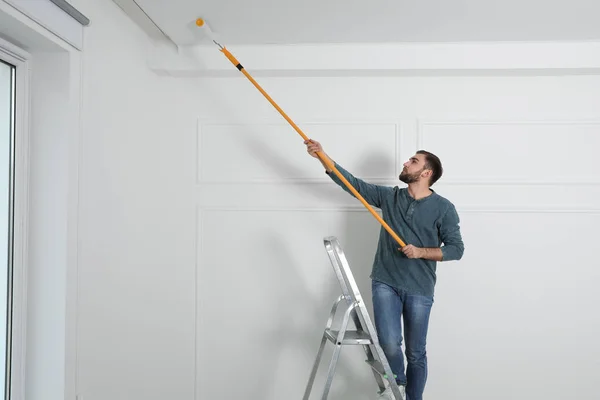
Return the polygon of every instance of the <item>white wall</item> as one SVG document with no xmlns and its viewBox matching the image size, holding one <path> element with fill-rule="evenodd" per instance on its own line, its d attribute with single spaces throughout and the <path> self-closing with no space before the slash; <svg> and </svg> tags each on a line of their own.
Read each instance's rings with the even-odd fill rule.
<svg viewBox="0 0 600 400">
<path fill-rule="evenodd" d="M 157 77 L 145 67 L 147 39 L 112 2 L 72 2 L 93 22 L 85 32 L 83 60 L 83 95 L 80 178 L 78 343 L 78 390 L 84 400 L 105 399 L 191 399 L 194 395 L 194 270 L 195 227 L 194 176 L 195 115 L 196 105 L 188 101 L 188 91 L 183 83 Z"/>
<path fill-rule="evenodd" d="M 600 143 L 598 77 L 263 79 L 264 87 L 293 115 L 310 136 L 323 141 L 329 154 L 358 176 L 395 185 L 398 165 L 421 146 L 440 154 L 447 173 L 436 189 L 456 203 L 461 216 L 466 252 L 462 262 L 439 265 L 439 282 L 429 338 L 430 380 L 426 390 L 429 398 L 468 399 L 504 399 L 508 390 L 512 399 L 560 399 L 575 390 L 578 398 L 591 399 L 596 396 L 592 377 L 599 347 L 593 336 L 600 330 L 592 295 L 600 277 L 593 253 L 599 211 L 598 160 L 593 154 Z M 276 393 L 288 393 L 290 398 L 300 398 L 329 308 L 337 290 L 319 239 L 328 234 L 340 236 L 366 298 L 370 297 L 368 277 L 378 229 L 377 222 L 354 201 L 327 181 L 318 162 L 306 156 L 299 136 L 281 121 L 249 83 L 242 80 L 198 82 L 197 93 L 211 96 L 210 104 L 192 96 L 190 101 L 204 106 L 197 114 L 210 120 L 200 123 L 199 174 L 207 182 L 198 188 L 200 246 L 198 268 L 199 338 L 199 398 L 228 398 L 218 390 L 229 382 L 227 364 L 236 359 L 244 372 L 232 397 L 248 394 L 250 398 L 277 398 Z M 351 366 L 340 368 L 333 399 L 366 399 L 375 387 L 358 351 L 353 351 Z"/>
<path fill-rule="evenodd" d="M 27 344 L 27 369 L 26 392 L 27 398 L 36 399 L 47 398 L 58 399 L 63 397 L 68 385 L 71 353 L 70 346 L 70 334 L 71 319 L 69 302 L 76 301 L 74 297 L 67 295 L 72 288 L 70 278 L 75 272 L 69 258 L 75 249 L 69 244 L 70 227 L 69 222 L 70 214 L 77 209 L 72 202 L 72 180 L 70 175 L 77 170 L 76 160 L 78 155 L 70 149 L 73 135 L 77 135 L 77 117 L 79 104 L 78 61 L 67 52 L 37 52 L 33 58 L 31 86 L 30 183 L 30 227 L 29 246 Z"/>
<path fill-rule="evenodd" d="M 71 45 L 61 40 L 61 30 L 73 28 L 70 24 L 55 24 L 52 33 L 44 28 L 44 23 L 56 22 L 57 14 L 46 9 L 44 13 L 33 16 L 29 13 L 47 5 L 57 8 L 51 2 L 19 2 L 27 10 L 0 0 L 0 31 L 2 51 L 16 67 L 16 111 L 14 262 L 11 320 L 13 333 L 11 347 L 12 355 L 10 395 L 12 399 L 62 399 L 75 397 L 75 352 L 75 331 L 77 232 L 77 143 L 79 132 L 80 83 L 81 78 L 78 53 Z"/>
<path fill-rule="evenodd" d="M 326 179 L 318 163 L 306 155 L 300 138 L 245 79 L 189 79 L 158 77 L 146 68 L 146 37 L 110 2 L 73 1 L 94 22 L 85 32 L 78 241 L 77 392 L 85 399 L 261 399 L 300 398 L 330 306 L 338 291 L 320 239 L 327 234 L 340 237 L 365 297 L 370 298 L 368 279 L 378 224 L 361 206 Z M 430 376 L 426 397 L 450 399 L 499 399 L 562 398 L 574 394 L 582 400 L 595 398 L 594 375 L 600 326 L 591 293 L 600 280 L 592 252 L 600 195 L 594 150 L 599 145 L 600 77 L 594 76 L 297 78 L 261 78 L 260 83 L 311 136 L 322 141 L 330 155 L 359 176 L 394 185 L 400 163 L 422 145 L 440 154 L 448 169 L 437 190 L 455 202 L 461 215 L 466 251 L 463 261 L 439 266 L 440 278 L 429 338 Z M 358 348 L 344 353 L 330 399 L 374 398 L 375 386 Z"/>
</svg>

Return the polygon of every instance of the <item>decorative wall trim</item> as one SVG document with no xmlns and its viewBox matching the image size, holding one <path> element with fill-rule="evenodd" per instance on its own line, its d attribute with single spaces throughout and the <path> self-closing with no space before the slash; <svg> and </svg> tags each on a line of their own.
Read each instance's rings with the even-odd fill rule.
<svg viewBox="0 0 600 400">
<path fill-rule="evenodd" d="M 426 119 L 418 118 L 417 129 L 417 147 L 422 148 L 424 141 L 424 129 L 428 126 L 457 126 L 461 125 L 466 126 L 480 125 L 497 126 L 524 125 L 530 125 L 534 126 L 545 125 L 585 126 L 586 125 L 597 126 L 600 133 L 600 120 L 594 119 L 586 120 L 584 119 L 574 120 L 483 120 L 470 119 L 440 120 Z M 527 179 L 521 180 L 496 178 L 488 180 L 474 179 L 458 179 L 446 178 L 438 184 L 441 185 L 489 186 L 596 186 L 600 185 L 600 173 L 597 179 L 574 179 L 569 181 L 565 181 L 553 179 Z"/>
<path fill-rule="evenodd" d="M 396 173 L 399 173 L 399 169 L 401 149 L 401 145 L 403 137 L 403 130 L 399 122 L 394 124 L 395 133 L 394 160 L 394 169 Z"/>
<path fill-rule="evenodd" d="M 223 181 L 219 180 L 199 180 L 197 185 L 208 186 L 231 185 L 240 185 L 244 184 L 259 185 L 322 185 L 331 184 L 331 180 L 326 178 L 297 178 L 275 179 L 266 178 L 264 179 L 232 180 Z M 392 178 L 376 178 L 359 176 L 360 178 L 370 183 L 385 185 L 389 185 L 393 184 Z M 397 178 L 395 184 L 398 184 Z"/>
<path fill-rule="evenodd" d="M 259 207 L 199 207 L 201 213 L 212 212 L 363 212 L 361 211 L 368 212 L 363 206 L 337 206 L 335 207 Z M 378 212 L 380 210 L 374 209 Z"/>
<path fill-rule="evenodd" d="M 261 121 L 252 121 L 244 123 L 211 122 L 203 121 L 199 118 L 197 122 L 196 155 L 196 183 L 199 185 L 222 185 L 251 184 L 264 185 L 275 184 L 279 185 L 284 184 L 300 185 L 307 184 L 330 184 L 331 180 L 324 175 L 320 178 L 296 178 L 232 179 L 228 180 L 214 179 L 208 179 L 203 176 L 202 137 L 204 128 L 211 126 L 276 126 L 287 127 L 291 130 L 290 135 L 298 135 L 286 122 Z M 373 121 L 365 120 L 355 121 L 323 120 L 312 120 L 310 121 L 295 121 L 295 123 L 302 127 L 310 125 L 386 125 L 394 128 L 394 141 L 393 162 L 395 171 L 398 171 L 401 144 L 404 139 L 404 132 L 402 123 L 396 120 L 379 120 Z M 385 185 L 398 180 L 396 176 L 385 177 L 379 176 L 360 176 L 360 178 L 372 183 Z M 304 131 L 306 135 L 310 137 L 310 132 Z M 299 136 L 299 146 L 303 145 Z M 331 157 L 335 158 L 334 154 L 330 152 Z"/>
<path fill-rule="evenodd" d="M 198 375 L 199 357 L 198 344 L 200 328 L 199 327 L 199 298 L 198 281 L 199 277 L 198 273 L 200 268 L 200 263 L 202 251 L 203 223 L 203 213 L 201 207 L 195 206 L 195 236 L 194 244 L 195 248 L 194 269 L 194 381 L 193 385 L 194 395 L 194 400 L 198 399 Z"/>
<path fill-rule="evenodd" d="M 197 206 L 196 229 L 196 249 L 195 294 L 195 327 L 196 331 L 195 336 L 195 359 L 194 386 L 197 399 L 198 374 L 199 358 L 201 356 L 198 352 L 198 341 L 202 339 L 199 335 L 200 317 L 198 314 L 199 301 L 200 297 L 198 292 L 199 272 L 203 261 L 202 256 L 202 241 L 204 225 L 203 215 L 213 212 L 226 212 L 230 213 L 249 212 L 271 212 L 275 213 L 284 212 L 299 212 L 303 213 L 326 212 L 352 212 L 369 213 L 363 206 L 345 206 L 310 208 L 288 207 L 273 208 L 269 207 L 262 208 L 258 207 L 203 207 Z M 571 208 L 559 209 L 529 209 L 521 207 L 516 208 L 496 206 L 484 208 L 467 206 L 465 207 L 457 207 L 459 214 L 548 214 L 552 215 L 559 214 L 577 214 L 600 215 L 600 208 L 596 209 L 575 209 Z M 374 220 L 373 223 L 379 223 Z"/>
<path fill-rule="evenodd" d="M 481 214 L 512 213 L 524 214 L 522 213 L 539 214 L 600 214 L 600 208 L 540 208 L 514 207 L 496 206 L 490 207 L 460 206 L 456 206 L 458 213 Z M 325 207 L 263 207 L 198 207 L 200 213 L 215 212 L 363 212 L 367 213 L 369 212 L 364 206 L 347 206 Z M 379 213 L 379 209 L 374 209 Z"/>
</svg>

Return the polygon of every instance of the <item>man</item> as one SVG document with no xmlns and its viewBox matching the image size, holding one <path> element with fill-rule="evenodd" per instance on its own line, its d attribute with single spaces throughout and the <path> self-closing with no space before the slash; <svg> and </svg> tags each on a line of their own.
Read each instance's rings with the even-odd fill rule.
<svg viewBox="0 0 600 400">
<path fill-rule="evenodd" d="M 375 326 L 380 343 L 401 390 L 406 396 L 406 400 L 422 400 L 428 372 L 427 364 L 426 343 L 430 313 L 433 304 L 437 262 L 462 259 L 464 249 L 457 211 L 452 203 L 430 188 L 443 174 L 442 164 L 436 155 L 420 150 L 405 163 L 399 179 L 407 184 L 407 188 L 391 187 L 371 184 L 355 177 L 326 155 L 320 143 L 314 140 L 306 140 L 307 152 L 317 159 L 320 152 L 351 184 L 371 206 L 381 209 L 383 219 L 405 242 L 406 246 L 402 248 L 382 226 L 371 275 Z M 342 181 L 321 161 L 331 179 L 352 194 Z M 402 349 L 402 318 L 404 323 L 404 334 L 407 364 L 406 373 Z M 389 386 L 382 394 L 380 399 L 394 399 Z"/>
</svg>

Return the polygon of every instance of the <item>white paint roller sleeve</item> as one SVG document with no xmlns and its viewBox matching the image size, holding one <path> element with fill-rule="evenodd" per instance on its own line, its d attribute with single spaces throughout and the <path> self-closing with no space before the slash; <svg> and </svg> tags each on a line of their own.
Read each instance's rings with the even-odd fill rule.
<svg viewBox="0 0 600 400">
<path fill-rule="evenodd" d="M 216 38 L 215 35 L 209 26 L 202 18 L 198 18 L 196 21 L 196 26 L 200 28 L 199 30 L 204 37 L 205 35 L 205 38 L 209 39 L 214 42 L 216 42 Z"/>
</svg>

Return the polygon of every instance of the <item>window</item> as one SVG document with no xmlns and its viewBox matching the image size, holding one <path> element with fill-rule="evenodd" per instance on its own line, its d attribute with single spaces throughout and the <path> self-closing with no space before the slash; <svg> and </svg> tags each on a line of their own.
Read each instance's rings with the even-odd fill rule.
<svg viewBox="0 0 600 400">
<path fill-rule="evenodd" d="M 10 398 L 12 334 L 12 307 L 14 236 L 13 230 L 14 226 L 14 205 L 15 137 L 16 89 L 16 67 L 0 59 L 0 358 L 0 383 L 3 390 L 5 400 Z"/>
</svg>

